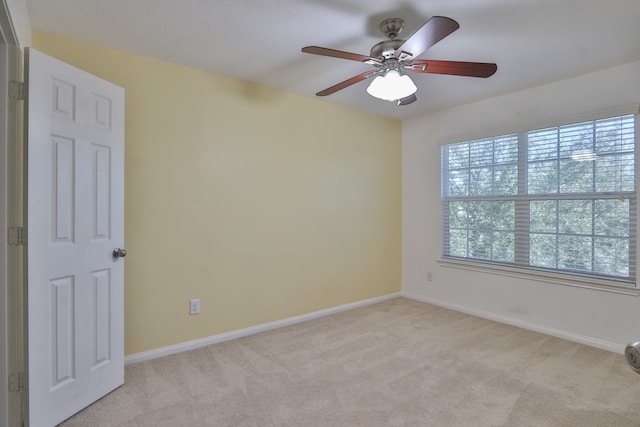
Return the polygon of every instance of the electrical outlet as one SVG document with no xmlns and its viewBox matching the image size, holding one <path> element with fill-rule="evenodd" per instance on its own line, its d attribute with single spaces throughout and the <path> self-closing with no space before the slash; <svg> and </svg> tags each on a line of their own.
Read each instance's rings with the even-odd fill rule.
<svg viewBox="0 0 640 427">
<path fill-rule="evenodd" d="M 431 272 L 428 272 L 427 275 L 427 281 L 433 281 L 433 276 Z"/>
<path fill-rule="evenodd" d="M 200 314 L 200 299 L 193 299 L 191 300 L 190 301 L 190 315 Z"/>
</svg>

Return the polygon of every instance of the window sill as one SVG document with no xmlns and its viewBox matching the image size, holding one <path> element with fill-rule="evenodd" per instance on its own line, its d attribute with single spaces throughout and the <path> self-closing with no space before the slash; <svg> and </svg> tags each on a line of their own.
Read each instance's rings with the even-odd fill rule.
<svg viewBox="0 0 640 427">
<path fill-rule="evenodd" d="M 526 270 L 486 263 L 462 260 L 446 259 L 438 259 L 438 264 L 444 267 L 474 271 L 526 279 L 567 286 L 571 286 L 632 296 L 640 296 L 640 289 L 631 285 L 624 285 L 614 281 L 594 278 L 582 278 L 574 276 L 570 277 L 560 274 L 555 274 L 550 272 L 531 270 Z"/>
</svg>

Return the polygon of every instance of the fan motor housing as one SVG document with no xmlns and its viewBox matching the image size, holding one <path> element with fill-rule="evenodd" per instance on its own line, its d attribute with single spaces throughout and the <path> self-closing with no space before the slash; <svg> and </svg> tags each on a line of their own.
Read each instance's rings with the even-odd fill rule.
<svg viewBox="0 0 640 427">
<path fill-rule="evenodd" d="M 370 56 L 374 58 L 379 58 L 388 59 L 393 58 L 396 50 L 399 47 L 404 43 L 405 40 L 395 39 L 393 40 L 386 40 L 376 44 L 371 48 Z"/>
</svg>

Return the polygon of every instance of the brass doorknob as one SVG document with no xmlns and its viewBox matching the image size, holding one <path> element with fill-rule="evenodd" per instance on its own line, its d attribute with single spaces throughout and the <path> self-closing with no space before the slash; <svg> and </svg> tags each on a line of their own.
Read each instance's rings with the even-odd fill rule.
<svg viewBox="0 0 640 427">
<path fill-rule="evenodd" d="M 117 248 L 115 249 L 114 249 L 112 254 L 114 259 L 120 258 L 124 258 L 127 254 L 127 251 L 124 249 Z"/>
</svg>

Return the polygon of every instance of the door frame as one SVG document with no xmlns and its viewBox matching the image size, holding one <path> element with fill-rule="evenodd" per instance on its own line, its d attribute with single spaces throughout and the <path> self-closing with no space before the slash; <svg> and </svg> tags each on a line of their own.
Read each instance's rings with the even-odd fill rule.
<svg viewBox="0 0 640 427">
<path fill-rule="evenodd" d="M 0 308 L 4 315 L 0 316 L 0 395 L 0 427 L 20 425 L 25 418 L 27 401 L 26 389 L 14 393 L 8 390 L 9 376 L 13 373 L 26 373 L 25 325 L 24 272 L 24 246 L 7 244 L 9 227 L 21 227 L 24 223 L 23 175 L 25 171 L 23 152 L 23 135 L 24 101 L 9 99 L 8 89 L 10 81 L 23 81 L 23 59 L 22 48 L 30 44 L 31 31 L 25 0 L 0 0 L 0 82 L 0 151 L 2 159 L 0 166 L 0 265 Z"/>
</svg>

